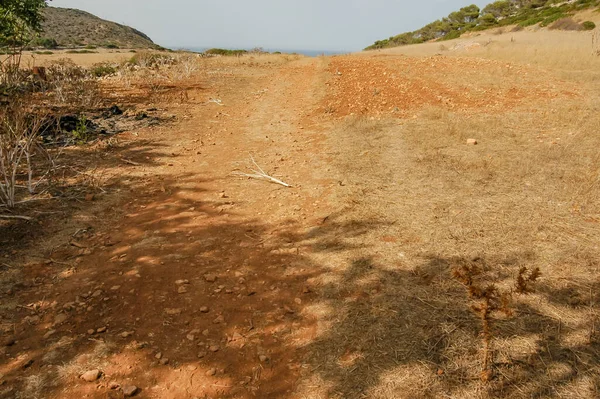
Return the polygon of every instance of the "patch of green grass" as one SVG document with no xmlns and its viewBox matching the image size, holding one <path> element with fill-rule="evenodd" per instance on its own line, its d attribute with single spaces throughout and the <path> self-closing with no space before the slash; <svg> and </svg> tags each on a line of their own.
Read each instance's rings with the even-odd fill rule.
<svg viewBox="0 0 600 399">
<path fill-rule="evenodd" d="M 238 49 L 234 50 L 225 49 L 217 48 L 213 48 L 205 51 L 204 53 L 210 55 L 211 55 L 234 56 L 248 53 L 248 51 L 246 50 L 242 50 Z"/>
<path fill-rule="evenodd" d="M 55 54 L 51 51 L 34 51 L 34 54 L 41 55 L 50 55 Z"/>
<path fill-rule="evenodd" d="M 95 54 L 99 52 L 90 50 L 85 49 L 81 49 L 83 50 L 67 50 L 66 53 L 69 54 Z"/>
<path fill-rule="evenodd" d="M 100 63 L 93 65 L 90 71 L 95 77 L 101 77 L 111 75 L 117 72 L 117 68 L 112 65 L 109 63 Z"/>
</svg>

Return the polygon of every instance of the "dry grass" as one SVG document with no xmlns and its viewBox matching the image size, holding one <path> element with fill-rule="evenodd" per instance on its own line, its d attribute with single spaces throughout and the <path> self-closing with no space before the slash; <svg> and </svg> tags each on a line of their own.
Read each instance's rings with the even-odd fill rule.
<svg viewBox="0 0 600 399">
<path fill-rule="evenodd" d="M 426 397 L 483 398 L 492 397 L 515 398 L 544 397 L 593 398 L 599 395 L 600 348 L 596 328 L 598 314 L 593 294 L 598 288 L 600 225 L 600 159 L 597 129 L 600 123 L 597 94 L 521 108 L 502 114 L 463 115 L 440 108 L 427 108 L 410 120 L 383 120 L 351 118 L 331 135 L 329 147 L 341 151 L 334 178 L 344 183 L 335 201 L 341 209 L 305 242 L 315 249 L 314 261 L 332 266 L 319 280 L 320 292 L 327 299 L 317 311 L 328 316 L 318 339 L 309 345 L 311 374 L 301 391 L 307 398 L 405 398 Z M 486 348 L 480 336 L 484 331 L 459 283 L 452 280 L 451 269 L 477 258 L 487 280 L 502 292 L 512 292 L 523 268 L 540 269 L 543 275 L 532 294 L 514 297 L 512 318 L 498 314 L 488 331 L 494 338 L 491 350 L 493 377 L 489 382 L 478 381 Z M 477 138 L 479 146 L 466 146 L 466 138 Z"/>
<path fill-rule="evenodd" d="M 596 83 L 600 74 L 600 58 L 593 54 L 593 32 L 576 32 L 550 31 L 545 29 L 536 32 L 525 30 L 497 35 L 490 32 L 485 32 L 476 36 L 449 41 L 444 43 L 449 49 L 461 43 L 476 43 L 481 45 L 474 47 L 463 47 L 459 50 L 444 52 L 445 56 L 475 57 L 536 66 L 547 69 L 566 78 L 574 78 L 587 83 Z M 427 56 L 434 55 L 439 52 L 439 43 L 427 43 L 420 45 L 400 47 L 381 51 L 381 53 L 398 54 L 403 54 L 415 56 Z"/>
</svg>

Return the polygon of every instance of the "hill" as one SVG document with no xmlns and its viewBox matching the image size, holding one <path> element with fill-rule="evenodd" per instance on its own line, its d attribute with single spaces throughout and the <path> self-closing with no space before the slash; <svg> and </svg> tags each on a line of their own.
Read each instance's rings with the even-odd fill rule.
<svg viewBox="0 0 600 399">
<path fill-rule="evenodd" d="M 465 32 L 485 30 L 490 28 L 514 25 L 516 30 L 535 25 L 552 29 L 573 30 L 590 30 L 595 28 L 595 24 L 590 21 L 579 22 L 572 19 L 576 12 L 600 7 L 600 0 L 582 0 L 563 2 L 559 0 L 500 0 L 489 4 L 482 9 L 475 5 L 471 5 L 451 13 L 446 17 L 431 23 L 415 31 L 403 33 L 383 40 L 378 41 L 364 50 L 377 49 L 422 43 L 434 40 L 448 40 L 458 38 Z"/>
<path fill-rule="evenodd" d="M 45 20 L 43 24 L 42 38 L 39 44 L 47 47 L 62 46 L 60 47 L 96 46 L 129 48 L 152 48 L 156 46 L 147 35 L 131 27 L 105 20 L 87 12 L 76 9 L 48 7 L 44 11 Z"/>
</svg>

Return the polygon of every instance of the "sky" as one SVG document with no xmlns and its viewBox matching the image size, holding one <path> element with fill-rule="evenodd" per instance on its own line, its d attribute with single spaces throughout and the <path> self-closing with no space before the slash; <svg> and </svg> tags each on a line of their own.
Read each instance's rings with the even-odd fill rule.
<svg viewBox="0 0 600 399">
<path fill-rule="evenodd" d="M 58 7 L 78 8 L 92 13 L 102 18 L 134 27 L 151 37 L 156 44 L 171 48 L 201 48 L 205 47 L 246 48 L 262 47 L 266 49 L 295 50 L 357 51 L 379 40 L 404 32 L 415 30 L 460 8 L 474 3 L 481 7 L 492 1 L 470 0 L 170 0 L 51 0 L 50 5 Z"/>
</svg>

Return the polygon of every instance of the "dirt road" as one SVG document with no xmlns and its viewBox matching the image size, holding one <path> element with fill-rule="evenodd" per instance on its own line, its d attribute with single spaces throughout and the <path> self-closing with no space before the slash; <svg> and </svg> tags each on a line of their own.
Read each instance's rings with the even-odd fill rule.
<svg viewBox="0 0 600 399">
<path fill-rule="evenodd" d="M 596 316 L 590 291 L 598 287 L 598 245 L 600 233 L 594 158 L 594 99 L 582 86 L 524 66 L 479 59 L 392 56 L 348 57 L 206 62 L 198 75 L 175 86 L 182 94 L 151 104 L 177 115 L 174 123 L 123 134 L 107 153 L 96 153 L 91 161 L 107 171 L 103 194 L 60 219 L 40 218 L 40 230 L 47 232 L 3 257 L 7 277 L 1 292 L 0 398 L 122 398 L 133 385 L 139 398 L 321 398 L 518 397 L 595 397 L 598 393 L 599 344 L 593 325 Z M 481 382 L 481 324 L 462 285 L 452 277 L 451 269 L 462 262 L 481 264 L 487 280 L 508 291 L 520 267 L 540 267 L 545 278 L 533 294 L 515 298 L 515 317 L 499 317 L 494 326 L 495 376 L 491 383 Z M 251 160 L 273 176 L 290 184 L 292 188 L 236 175 L 256 169 Z M 466 145 L 467 138 L 477 138 L 479 145 Z"/>
</svg>

